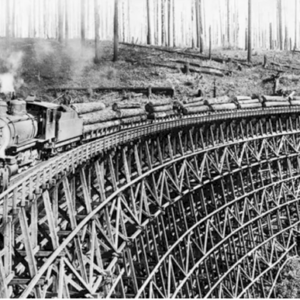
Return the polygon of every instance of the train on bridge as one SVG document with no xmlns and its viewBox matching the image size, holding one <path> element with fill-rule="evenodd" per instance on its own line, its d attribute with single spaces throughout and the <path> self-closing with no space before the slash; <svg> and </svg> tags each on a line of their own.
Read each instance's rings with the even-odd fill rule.
<svg viewBox="0 0 300 300">
<path fill-rule="evenodd" d="M 0 184 L 2 192 L 7 188 L 11 177 L 34 165 L 39 161 L 44 160 L 56 155 L 61 152 L 74 148 L 83 143 L 121 130 L 125 130 L 133 126 L 140 126 L 155 122 L 165 122 L 179 118 L 186 118 L 210 114 L 220 114 L 238 110 L 247 110 L 247 108 L 242 108 L 232 102 L 231 105 L 210 105 L 205 111 L 193 113 L 193 110 L 184 110 L 189 113 L 184 114 L 182 108 L 175 100 L 173 104 L 173 113 L 163 118 L 155 119 L 148 117 L 144 118 L 141 122 L 132 124 L 116 125 L 106 128 L 98 129 L 88 132 L 84 131 L 84 125 L 82 119 L 75 110 L 68 106 L 39 101 L 30 97 L 25 101 L 21 99 L 13 100 L 8 102 L 0 101 L 0 176 L 1 180 Z M 254 107 L 250 105 L 248 109 L 252 110 L 271 109 L 271 106 L 260 108 Z M 276 107 L 280 110 L 280 102 L 274 102 Z"/>
</svg>

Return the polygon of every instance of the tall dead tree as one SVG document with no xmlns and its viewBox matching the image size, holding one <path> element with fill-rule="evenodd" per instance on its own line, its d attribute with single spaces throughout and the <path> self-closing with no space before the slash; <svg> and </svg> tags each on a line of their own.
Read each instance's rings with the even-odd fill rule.
<svg viewBox="0 0 300 300">
<path fill-rule="evenodd" d="M 298 8 L 298 2 L 299 1 L 295 0 L 295 38 L 294 45 L 294 49 L 297 49 L 297 27 L 298 27 L 297 25 L 298 21 L 297 23 Z"/>
<path fill-rule="evenodd" d="M 161 35 L 162 39 L 161 41 L 163 46 L 167 45 L 166 44 L 166 38 L 165 21 L 165 0 L 161 0 Z"/>
<path fill-rule="evenodd" d="M 272 24 L 270 21 L 269 28 L 269 47 L 271 51 L 273 48 L 273 35 L 272 28 Z"/>
<path fill-rule="evenodd" d="M 62 42 L 63 40 L 63 1 L 59 0 L 58 1 L 58 38 L 59 42 Z"/>
<path fill-rule="evenodd" d="M 168 46 L 171 47 L 171 29 L 172 25 L 171 12 L 171 0 L 168 0 Z"/>
<path fill-rule="evenodd" d="M 173 47 L 176 47 L 176 37 L 175 26 L 176 22 L 175 11 L 175 0 L 173 0 L 173 7 L 172 5 L 173 13 Z"/>
<path fill-rule="evenodd" d="M 85 16 L 86 6 L 86 0 L 81 0 L 81 39 L 83 42 L 86 38 L 86 34 L 85 30 L 86 20 Z"/>
<path fill-rule="evenodd" d="M 248 0 L 248 54 L 247 56 L 248 62 L 251 62 L 252 58 L 252 0 Z"/>
<path fill-rule="evenodd" d="M 69 30 L 70 32 L 69 23 L 69 9 L 68 0 L 65 0 L 65 38 L 66 42 L 68 41 L 69 37 Z"/>
<path fill-rule="evenodd" d="M 147 44 L 150 45 L 152 44 L 152 29 L 151 24 L 152 26 L 151 22 L 150 7 L 150 0 L 147 0 Z"/>
<path fill-rule="evenodd" d="M 119 0 L 115 0 L 114 3 L 114 55 L 113 60 L 114 62 L 118 60 L 119 36 L 119 22 L 118 18 L 119 4 Z"/>
<path fill-rule="evenodd" d="M 6 38 L 9 39 L 10 37 L 10 0 L 6 0 Z"/>
<path fill-rule="evenodd" d="M 282 19 L 282 0 L 277 0 L 277 8 L 278 24 L 278 39 L 280 50 L 283 50 L 283 36 Z"/>
<path fill-rule="evenodd" d="M 230 0 L 227 0 L 227 38 L 228 46 L 229 48 L 231 43 L 230 34 L 230 29 L 231 31 L 230 24 Z"/>
<path fill-rule="evenodd" d="M 13 3 L 12 8 L 12 24 L 11 33 L 12 37 L 15 37 L 16 27 L 16 0 L 13 0 L 12 3 Z"/>
<path fill-rule="evenodd" d="M 202 6 L 202 0 L 199 0 L 199 25 L 200 41 L 200 53 L 203 53 L 204 47 L 204 40 L 203 27 L 203 23 Z"/>
<path fill-rule="evenodd" d="M 195 8 L 192 2 L 191 9 L 191 20 L 192 26 L 194 25 L 194 8 Z M 194 33 L 193 28 L 192 29 L 192 48 L 195 48 L 195 46 Z"/>
<path fill-rule="evenodd" d="M 99 1 L 101 0 L 94 0 L 94 7 L 95 25 L 95 63 L 99 63 L 100 61 L 100 8 Z"/>
<path fill-rule="evenodd" d="M 47 38 L 48 36 L 48 13 L 47 15 L 48 8 L 47 1 L 45 0 L 43 2 L 43 21 L 44 33 L 44 37 Z"/>
<path fill-rule="evenodd" d="M 201 0 L 195 0 L 195 4 L 196 20 L 196 28 L 197 40 L 196 38 L 197 42 L 197 47 L 201 48 L 201 38 L 200 21 L 200 11 L 199 6 L 200 8 L 199 1 Z"/>
</svg>

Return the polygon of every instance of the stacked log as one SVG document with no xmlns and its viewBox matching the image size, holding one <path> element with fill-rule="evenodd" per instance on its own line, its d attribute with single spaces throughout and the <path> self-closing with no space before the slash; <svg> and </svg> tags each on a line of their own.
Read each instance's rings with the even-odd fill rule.
<svg viewBox="0 0 300 300">
<path fill-rule="evenodd" d="M 73 109 L 79 114 L 91 113 L 92 112 L 103 110 L 106 108 L 105 104 L 100 102 L 91 102 L 89 103 L 82 103 L 72 104 L 70 105 L 72 109 Z"/>
<path fill-rule="evenodd" d="M 173 108 L 173 103 L 171 99 L 163 98 L 165 99 L 158 99 L 152 100 L 147 103 L 145 108 L 148 113 L 149 118 L 152 119 L 164 118 L 175 114 Z"/>
<path fill-rule="evenodd" d="M 83 124 L 86 125 L 94 124 L 104 122 L 113 120 L 118 119 L 120 115 L 119 112 L 116 112 L 108 108 L 104 110 L 91 113 L 83 114 L 79 115 L 83 120 Z"/>
<path fill-rule="evenodd" d="M 231 101 L 231 99 L 227 96 L 221 96 L 223 97 L 219 97 L 205 100 L 205 103 L 210 106 L 213 111 L 226 110 L 235 110 L 237 109 L 237 105 Z"/>
<path fill-rule="evenodd" d="M 83 132 L 85 133 L 93 131 L 99 130 L 116 126 L 119 126 L 121 124 L 121 120 L 114 120 L 112 121 L 103 122 L 89 125 L 87 125 L 83 126 Z"/>
<path fill-rule="evenodd" d="M 114 111 L 118 111 L 122 109 L 128 109 L 137 108 L 141 108 L 141 103 L 139 102 L 117 102 L 119 103 L 114 103 L 112 107 Z"/>
<path fill-rule="evenodd" d="M 143 121 L 147 118 L 145 109 L 142 106 L 140 102 L 135 101 L 132 101 L 128 102 L 122 102 L 116 103 L 112 106 L 114 111 L 119 113 L 119 116 L 121 120 L 121 124 L 124 125 L 136 123 Z"/>
<path fill-rule="evenodd" d="M 205 111 L 210 111 L 210 107 L 206 105 L 205 104 L 203 98 L 204 97 L 195 97 L 197 98 L 184 99 L 181 103 L 180 101 L 176 101 L 174 104 L 175 109 L 176 108 L 185 115 L 193 114 L 198 113 L 207 112 Z"/>
<path fill-rule="evenodd" d="M 275 107 L 288 106 L 290 105 L 290 101 L 286 98 L 281 96 L 270 96 L 264 95 L 262 96 L 263 102 L 264 107 Z"/>
<path fill-rule="evenodd" d="M 295 92 L 293 92 L 288 96 L 290 97 L 288 97 L 290 101 L 290 105 L 293 106 L 300 106 L 300 98 L 299 96 L 295 96 Z"/>
<path fill-rule="evenodd" d="M 245 96 L 236 96 L 235 99 L 235 101 L 240 109 L 247 109 L 262 108 L 262 104 L 259 99 L 252 99 L 251 97 Z"/>
</svg>

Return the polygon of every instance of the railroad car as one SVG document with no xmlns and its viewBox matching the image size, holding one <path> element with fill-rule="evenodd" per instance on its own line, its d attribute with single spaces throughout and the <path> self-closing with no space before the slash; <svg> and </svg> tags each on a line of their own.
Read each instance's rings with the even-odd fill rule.
<svg viewBox="0 0 300 300">
<path fill-rule="evenodd" d="M 174 109 L 174 115 L 162 119 L 141 121 L 140 123 L 121 125 L 85 133 L 83 129 L 83 121 L 74 110 L 67 106 L 38 101 L 30 97 L 25 100 L 16 99 L 8 102 L 0 101 L 0 188 L 2 191 L 6 189 L 9 183 L 10 178 L 16 174 L 33 165 L 39 161 L 44 160 L 61 152 L 69 149 L 87 141 L 93 139 L 121 130 L 135 126 L 147 125 L 147 123 L 158 122 L 164 122 L 178 118 L 185 118 L 205 115 L 213 113 L 218 114 L 222 113 L 222 105 L 211 107 L 211 111 L 183 116 L 181 111 Z M 236 105 L 232 105 L 231 110 L 225 109 L 224 113 L 234 112 L 238 109 Z"/>
</svg>

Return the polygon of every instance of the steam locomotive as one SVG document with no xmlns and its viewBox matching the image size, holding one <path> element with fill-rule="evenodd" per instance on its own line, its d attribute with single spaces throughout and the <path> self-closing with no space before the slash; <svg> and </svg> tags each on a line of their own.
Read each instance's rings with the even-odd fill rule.
<svg viewBox="0 0 300 300">
<path fill-rule="evenodd" d="M 18 173 L 23 168 L 34 164 L 37 160 L 44 159 L 57 153 L 58 149 L 62 149 L 66 146 L 75 145 L 81 140 L 83 129 L 83 121 L 78 116 L 76 112 L 67 106 L 44 102 L 35 101 L 30 99 L 22 100 L 12 100 L 8 102 L 0 101 L 0 184 L 1 190 L 5 190 L 8 185 L 10 177 Z"/>
</svg>

